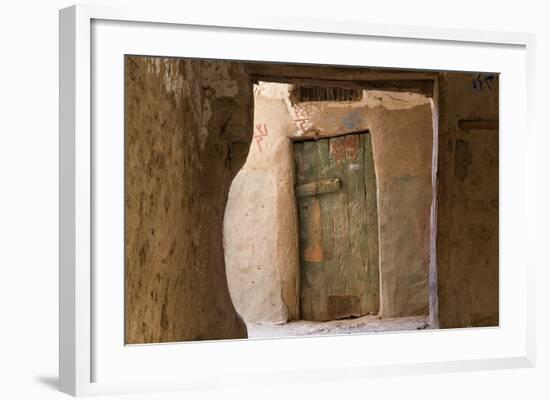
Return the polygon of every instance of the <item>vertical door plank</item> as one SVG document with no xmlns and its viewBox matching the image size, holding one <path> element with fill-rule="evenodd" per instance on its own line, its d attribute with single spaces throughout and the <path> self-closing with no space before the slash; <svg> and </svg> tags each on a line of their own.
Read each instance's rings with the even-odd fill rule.
<svg viewBox="0 0 550 401">
<path fill-rule="evenodd" d="M 299 235 L 300 257 L 300 313 L 302 319 L 307 319 L 311 314 L 311 289 L 306 280 L 303 269 L 304 264 L 303 251 L 308 244 L 307 219 L 308 221 L 308 209 L 307 198 L 296 198 L 297 204 L 299 223 Z M 303 143 L 294 143 L 295 177 L 295 184 L 298 185 L 305 183 L 305 176 L 303 154 Z"/>
<path fill-rule="evenodd" d="M 379 312 L 380 296 L 379 269 L 379 236 L 377 183 L 375 167 L 373 156 L 372 140 L 371 133 L 363 134 L 365 180 L 366 196 L 366 219 L 367 239 L 366 244 L 368 259 L 368 268 L 367 307 L 370 311 Z"/>
<path fill-rule="evenodd" d="M 333 262 L 334 245 L 332 221 L 332 209 L 334 208 L 333 193 L 326 193 L 319 197 L 321 205 L 322 215 L 323 250 L 323 262 L 328 263 Z M 331 173 L 329 147 L 329 139 L 325 139 L 317 141 L 317 148 L 319 168 L 318 172 L 319 180 L 331 179 L 335 178 Z"/>
<path fill-rule="evenodd" d="M 321 294 L 324 290 L 324 281 L 322 275 L 322 263 L 323 258 L 321 224 L 321 206 L 316 196 L 298 197 L 298 210 L 300 218 L 300 225 L 301 283 L 301 314 L 303 319 L 310 320 L 319 320 L 323 317 L 320 305 L 322 301 Z M 298 168 L 302 172 L 298 175 L 296 184 L 298 185 L 316 181 L 318 168 L 316 144 L 314 141 L 307 141 L 301 144 L 301 154 L 298 161 L 302 164 Z"/>
<path fill-rule="evenodd" d="M 321 299 L 319 306 L 320 310 L 321 320 L 330 320 L 331 318 L 327 310 L 327 300 L 329 295 L 327 287 L 332 273 L 336 270 L 337 266 L 334 256 L 334 237 L 332 216 L 334 207 L 337 206 L 334 200 L 334 193 L 326 193 L 319 196 L 320 205 L 321 205 L 323 260 L 322 264 L 323 274 L 323 287 L 320 295 Z M 331 171 L 330 164 L 329 139 L 317 140 L 318 174 L 319 180 L 330 179 L 335 178 Z"/>
<path fill-rule="evenodd" d="M 319 320 L 323 319 L 321 302 L 322 303 L 321 295 L 324 291 L 324 280 L 322 267 L 323 255 L 321 229 L 321 207 L 317 196 L 310 196 L 305 198 L 308 209 L 308 217 L 306 229 L 308 233 L 308 246 L 303 251 L 303 275 L 311 290 L 311 305 L 310 320 Z M 315 141 L 306 141 L 304 144 L 303 158 L 304 162 L 304 177 L 306 182 L 313 182 L 318 181 L 318 165 L 317 146 Z"/>
<path fill-rule="evenodd" d="M 345 179 L 347 183 L 347 189 L 348 201 L 347 208 L 349 219 L 350 263 L 348 273 L 351 289 L 351 304 L 350 315 L 356 316 L 360 316 L 368 313 L 367 306 L 367 288 L 368 284 L 367 269 L 368 260 L 364 244 L 367 240 L 366 223 L 366 212 L 364 166 L 363 149 L 361 139 L 361 135 L 345 135 L 346 160 Z"/>
<path fill-rule="evenodd" d="M 330 138 L 329 143 L 330 167 L 330 172 L 333 176 L 342 179 L 342 185 L 341 190 L 332 195 L 334 204 L 332 211 L 335 268 L 327 276 L 327 289 L 328 293 L 327 304 L 328 315 L 332 319 L 339 318 L 345 306 L 346 300 L 345 296 L 351 295 L 351 284 L 349 276 L 350 264 L 350 250 L 348 204 L 348 184 L 346 181 L 346 171 L 347 167 L 345 145 L 346 138 L 343 136 L 339 137 Z"/>
</svg>

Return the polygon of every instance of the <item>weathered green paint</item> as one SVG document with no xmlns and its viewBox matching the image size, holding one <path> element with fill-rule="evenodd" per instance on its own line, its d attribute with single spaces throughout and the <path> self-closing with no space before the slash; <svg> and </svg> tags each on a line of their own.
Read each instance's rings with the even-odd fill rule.
<svg viewBox="0 0 550 401">
<path fill-rule="evenodd" d="M 320 207 L 318 199 L 315 196 L 298 198 L 298 202 L 300 226 L 301 269 L 300 276 L 300 282 L 302 283 L 301 300 L 301 309 L 305 315 L 318 317 L 319 312 L 318 308 L 314 309 L 313 304 L 316 300 L 321 298 L 319 291 L 323 290 L 324 286 L 320 281 L 324 277 L 320 274 L 320 269 L 318 263 L 323 260 L 320 226 L 317 224 L 320 220 Z M 314 143 L 306 142 L 295 145 L 296 178 L 298 182 L 309 182 L 317 180 L 317 160 Z"/>
<path fill-rule="evenodd" d="M 330 320 L 379 312 L 378 231 L 376 191 L 376 180 L 370 134 L 362 133 L 294 143 L 296 170 L 296 192 L 300 224 L 301 270 L 301 318 L 307 320 Z"/>
</svg>

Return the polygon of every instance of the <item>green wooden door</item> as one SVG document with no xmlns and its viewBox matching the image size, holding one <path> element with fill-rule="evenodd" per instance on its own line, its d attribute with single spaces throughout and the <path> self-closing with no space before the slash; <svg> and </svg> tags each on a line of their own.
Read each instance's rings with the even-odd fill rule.
<svg viewBox="0 0 550 401">
<path fill-rule="evenodd" d="M 376 179 L 372 152 L 371 135 L 367 132 L 320 139 L 294 142 L 296 193 L 298 209 L 301 263 L 300 285 L 301 289 L 301 319 L 322 321 L 361 316 L 372 312 L 377 313 L 379 308 L 378 228 Z"/>
</svg>

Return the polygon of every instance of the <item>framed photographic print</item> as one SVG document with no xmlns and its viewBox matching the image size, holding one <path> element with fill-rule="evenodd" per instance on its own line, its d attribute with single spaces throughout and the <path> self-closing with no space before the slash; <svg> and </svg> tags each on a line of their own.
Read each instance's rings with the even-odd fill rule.
<svg viewBox="0 0 550 401">
<path fill-rule="evenodd" d="M 60 388 L 73 395 L 202 388 L 256 382 L 275 382 L 533 366 L 534 362 L 534 300 L 529 245 L 533 217 L 532 182 L 534 135 L 531 129 L 534 43 L 533 35 L 291 19 L 234 20 L 134 8 L 116 9 L 103 6 L 74 6 L 60 11 Z"/>
</svg>

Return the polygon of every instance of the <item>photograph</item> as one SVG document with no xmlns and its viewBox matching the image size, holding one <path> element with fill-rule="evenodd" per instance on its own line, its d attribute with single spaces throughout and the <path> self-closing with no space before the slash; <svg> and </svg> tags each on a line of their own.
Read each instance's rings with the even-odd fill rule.
<svg viewBox="0 0 550 401">
<path fill-rule="evenodd" d="M 355 66 L 186 58 L 125 54 L 124 59 L 124 313 L 125 345 L 194 341 L 327 336 L 499 326 L 499 73 L 487 71 L 438 71 Z"/>
<path fill-rule="evenodd" d="M 2 127 L 0 220 L 2 239 L 2 328 L 0 332 L 0 401 L 61 401 L 76 398 L 103 401 L 354 401 L 364 399 L 416 401 L 550 400 L 550 335 L 548 245 L 550 221 L 550 134 L 546 120 L 550 74 L 550 25 L 544 2 L 461 1 L 446 7 L 436 0 L 310 2 L 291 0 L 254 4 L 249 1 L 113 0 L 2 1 L 0 30 L 5 61 L 0 64 Z"/>
</svg>

